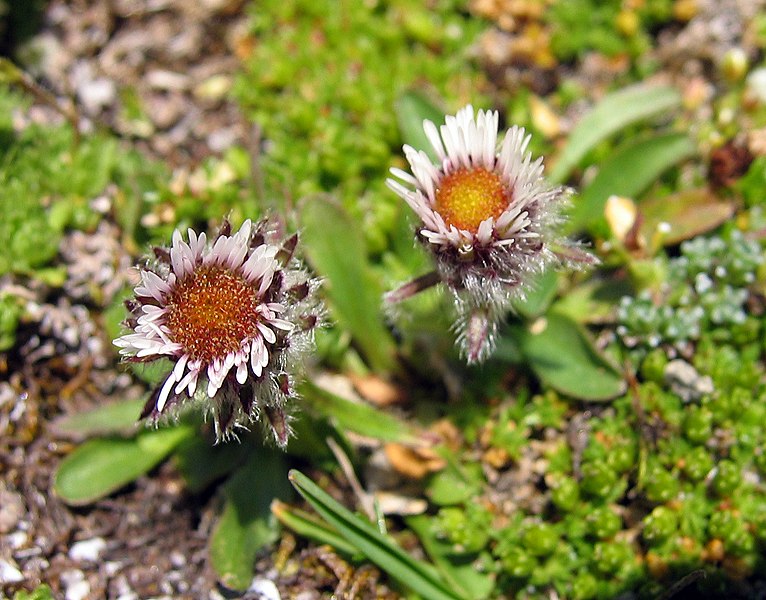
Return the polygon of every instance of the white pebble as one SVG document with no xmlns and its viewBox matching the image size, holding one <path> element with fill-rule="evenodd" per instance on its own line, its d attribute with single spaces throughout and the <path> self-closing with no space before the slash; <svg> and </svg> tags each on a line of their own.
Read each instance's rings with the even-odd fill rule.
<svg viewBox="0 0 766 600">
<path fill-rule="evenodd" d="M 23 575 L 14 563 L 6 560 L 0 559 L 0 584 L 8 584 L 20 582 L 24 579 Z"/>
<path fill-rule="evenodd" d="M 91 587 L 89 583 L 86 579 L 82 571 L 76 570 L 68 570 L 61 573 L 61 582 L 65 590 L 64 596 L 66 600 L 84 600 L 89 597 L 91 591 Z"/>
<path fill-rule="evenodd" d="M 268 579 L 260 578 L 256 578 L 252 582 L 247 592 L 254 592 L 259 600 L 281 600 L 280 594 L 274 582 Z"/>
<path fill-rule="evenodd" d="M 98 537 L 87 540 L 79 541 L 73 544 L 70 549 L 68 554 L 70 559 L 81 562 L 85 561 L 90 562 L 96 562 L 102 553 L 106 548 L 106 543 L 103 538 Z"/>
</svg>

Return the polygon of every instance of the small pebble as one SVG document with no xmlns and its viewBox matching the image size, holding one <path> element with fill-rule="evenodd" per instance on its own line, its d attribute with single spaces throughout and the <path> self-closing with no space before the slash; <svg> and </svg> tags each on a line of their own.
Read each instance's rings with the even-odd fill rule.
<svg viewBox="0 0 766 600">
<path fill-rule="evenodd" d="M 27 543 L 29 536 L 26 531 L 19 530 L 9 534 L 4 538 L 4 540 L 8 547 L 15 550 L 24 547 Z"/>
<path fill-rule="evenodd" d="M 709 376 L 701 376 L 692 365 L 681 359 L 676 359 L 669 362 L 666 366 L 663 375 L 672 392 L 676 394 L 686 403 L 698 400 L 704 396 L 714 392 L 714 386 L 712 380 Z"/>
<path fill-rule="evenodd" d="M 15 529 L 25 512 L 25 507 L 23 499 L 18 493 L 2 488 L 0 491 L 0 533 L 8 533 Z"/>
<path fill-rule="evenodd" d="M 73 544 L 70 549 L 68 554 L 70 559 L 81 562 L 96 562 L 106 548 L 106 543 L 103 538 L 97 537 L 87 540 L 79 541 Z"/>
<path fill-rule="evenodd" d="M 61 582 L 65 592 L 64 594 L 65 600 L 84 600 L 89 597 L 91 591 L 91 587 L 89 583 L 86 579 L 82 571 L 78 570 L 68 570 L 61 573 Z"/>
<path fill-rule="evenodd" d="M 281 600 L 280 594 L 274 582 L 270 580 L 261 578 L 257 578 L 252 581 L 248 591 L 257 594 L 257 598 L 260 600 Z"/>
<path fill-rule="evenodd" d="M 23 575 L 14 562 L 9 560 L 0 559 L 0 584 L 5 585 L 5 584 L 18 583 L 24 579 Z"/>
</svg>

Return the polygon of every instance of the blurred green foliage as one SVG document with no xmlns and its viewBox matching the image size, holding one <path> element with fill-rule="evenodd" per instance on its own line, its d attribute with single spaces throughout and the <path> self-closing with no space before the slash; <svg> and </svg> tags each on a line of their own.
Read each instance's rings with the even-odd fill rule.
<svg viewBox="0 0 766 600">
<path fill-rule="evenodd" d="M 320 192 L 337 192 L 342 202 L 362 226 L 370 252 L 384 251 L 403 206 L 384 186 L 385 172 L 400 154 L 401 141 L 393 104 L 402 93 L 412 87 L 426 88 L 455 108 L 469 101 L 482 104 L 483 76 L 469 64 L 468 50 L 483 23 L 460 12 L 463 3 L 453 0 L 440 0 L 423 5 L 401 0 L 383 0 L 371 2 L 345 2 L 340 6 L 331 0 L 268 0 L 254 4 L 251 10 L 254 47 L 236 88 L 236 95 L 250 118 L 261 127 L 266 140 L 263 166 L 275 195 L 301 198 Z"/>
<path fill-rule="evenodd" d="M 551 29 L 551 49 L 556 57 L 564 61 L 580 58 L 587 52 L 594 51 L 609 56 L 624 54 L 634 57 L 639 56 L 652 46 L 651 32 L 657 25 L 669 22 L 672 18 L 673 0 L 650 0 L 638 3 L 632 3 L 634 7 L 625 8 L 626 3 L 620 0 L 566 0 L 552 3 L 544 17 Z"/>
<path fill-rule="evenodd" d="M 21 591 L 16 592 L 13 597 L 13 600 L 54 600 L 54 596 L 51 588 L 47 585 L 40 585 L 31 592 Z"/>
</svg>

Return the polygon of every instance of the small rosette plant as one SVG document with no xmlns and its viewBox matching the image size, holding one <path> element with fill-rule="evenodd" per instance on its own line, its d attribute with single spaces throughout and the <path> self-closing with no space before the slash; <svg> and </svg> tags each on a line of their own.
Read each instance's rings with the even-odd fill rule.
<svg viewBox="0 0 766 600">
<path fill-rule="evenodd" d="M 227 221 L 213 241 L 189 228 L 187 242 L 176 230 L 170 248 L 154 248 L 154 257 L 140 268 L 141 282 L 135 289 L 135 299 L 126 302 L 131 315 L 125 324 L 132 330 L 114 341 L 126 361 L 147 362 L 167 357 L 172 363 L 172 369 L 151 395 L 141 416 L 155 421 L 193 400 L 212 416 L 218 440 L 228 438 L 236 429 L 261 420 L 277 444 L 284 449 L 290 434 L 288 402 L 295 396 L 294 379 L 306 353 L 313 349 L 313 331 L 322 319 L 322 307 L 316 293 L 318 281 L 311 278 L 294 256 L 298 240 L 297 233 L 283 241 L 266 219 L 256 224 L 248 220 L 233 235 Z"/>
<path fill-rule="evenodd" d="M 424 131 L 438 159 L 435 165 L 426 153 L 405 145 L 404 152 L 412 173 L 394 167 L 390 170 L 396 179 L 387 179 L 388 187 L 407 202 L 419 219 L 416 236 L 435 258 L 436 270 L 389 294 L 387 300 L 395 302 L 437 283 L 444 283 L 452 293 L 458 313 L 457 329 L 459 347 L 469 363 L 481 361 L 491 352 L 497 324 L 515 298 L 523 298 L 534 276 L 554 264 L 594 261 L 592 257 L 558 233 L 562 208 L 567 205 L 570 194 L 568 188 L 551 186 L 543 179 L 543 158 L 533 159 L 527 149 L 531 136 L 518 126 L 510 127 L 500 141 L 498 133 L 498 113 L 479 110 L 477 115 L 469 104 L 454 116 L 447 116 L 439 129 L 429 120 L 424 121 Z"/>
</svg>

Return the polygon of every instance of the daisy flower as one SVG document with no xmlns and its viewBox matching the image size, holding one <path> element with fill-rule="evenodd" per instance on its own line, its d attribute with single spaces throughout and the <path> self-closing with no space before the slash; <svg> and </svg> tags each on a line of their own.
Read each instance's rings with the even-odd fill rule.
<svg viewBox="0 0 766 600">
<path fill-rule="evenodd" d="M 127 361 L 145 362 L 166 358 L 172 362 L 172 369 L 150 397 L 141 416 L 156 420 L 191 400 L 201 403 L 213 417 L 218 439 L 227 438 L 236 426 L 244 426 L 263 417 L 278 445 L 285 447 L 290 432 L 286 404 L 294 396 L 293 373 L 303 354 L 312 348 L 314 330 L 323 313 L 315 293 L 318 283 L 307 275 L 293 255 L 298 239 L 296 234 L 281 243 L 275 242 L 276 234 L 265 220 L 255 224 L 248 220 L 232 235 L 227 221 L 215 240 L 209 242 L 205 234 L 188 229 L 188 242 L 175 230 L 170 249 L 154 248 L 155 260 L 140 269 L 141 282 L 135 289 L 135 299 L 126 303 L 132 315 L 126 322 L 131 331 L 113 341 Z"/>
<path fill-rule="evenodd" d="M 480 110 L 476 114 L 469 104 L 454 116 L 447 116 L 441 128 L 425 119 L 423 127 L 438 162 L 434 163 L 426 152 L 404 145 L 404 151 L 411 172 L 392 167 L 391 174 L 396 178 L 387 180 L 388 187 L 406 201 L 420 221 L 415 235 L 435 258 L 436 270 L 387 295 L 388 302 L 396 302 L 437 283 L 444 283 L 453 294 L 459 317 L 456 324 L 459 346 L 469 362 L 481 361 L 491 352 L 497 324 L 515 298 L 524 296 L 534 275 L 550 265 L 573 261 L 592 262 L 592 257 L 558 234 L 561 209 L 568 203 L 568 188 L 551 186 L 543 179 L 543 158 L 533 159 L 527 148 L 531 138 L 522 127 L 512 126 L 501 138 L 498 131 L 498 113 Z"/>
</svg>

